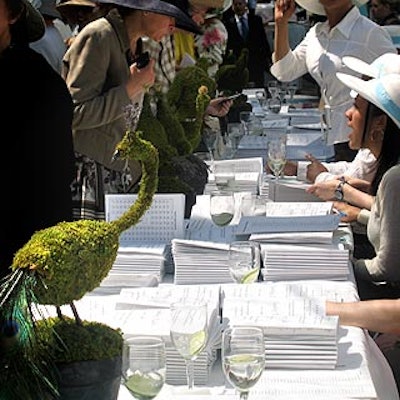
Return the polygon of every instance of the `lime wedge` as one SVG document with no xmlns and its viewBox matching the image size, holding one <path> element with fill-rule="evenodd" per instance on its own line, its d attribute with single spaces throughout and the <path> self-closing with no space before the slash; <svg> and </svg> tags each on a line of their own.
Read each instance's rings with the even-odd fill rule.
<svg viewBox="0 0 400 400">
<path fill-rule="evenodd" d="M 144 398 L 151 399 L 157 396 L 161 389 L 163 385 L 164 381 L 163 377 L 159 374 L 153 373 L 152 375 L 140 374 L 135 374 L 131 376 L 125 381 L 125 385 L 133 394 L 139 398 Z"/>
<path fill-rule="evenodd" d="M 249 283 L 253 283 L 257 278 L 259 271 L 258 269 L 254 269 L 250 271 L 245 275 L 244 275 L 241 281 L 241 283 L 245 283 L 243 284 Z"/>
<path fill-rule="evenodd" d="M 189 351 L 191 355 L 196 355 L 200 353 L 203 349 L 205 345 L 206 339 L 206 334 L 204 330 L 200 331 L 199 331 L 194 334 L 193 335 L 190 340 Z"/>
</svg>

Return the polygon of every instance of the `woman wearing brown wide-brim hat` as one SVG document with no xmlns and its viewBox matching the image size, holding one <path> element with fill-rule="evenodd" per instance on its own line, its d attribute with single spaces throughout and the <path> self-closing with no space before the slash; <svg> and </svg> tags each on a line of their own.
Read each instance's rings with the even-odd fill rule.
<svg viewBox="0 0 400 400">
<path fill-rule="evenodd" d="M 124 112 L 127 105 L 134 104 L 139 115 L 145 89 L 154 83 L 154 59 L 139 70 L 134 57 L 141 51 L 136 45 L 141 37 L 149 37 L 156 41 L 160 41 L 164 37 L 172 34 L 177 27 L 197 32 L 198 28 L 182 6 L 180 0 L 103 0 L 101 4 L 110 5 L 111 11 L 104 17 L 99 18 L 86 25 L 77 36 L 65 55 L 63 75 L 68 86 L 74 102 L 74 117 L 73 124 L 74 146 L 76 153 L 76 179 L 73 185 L 74 218 L 104 219 L 104 194 L 127 192 L 135 189 L 135 183 L 139 180 L 141 168 L 138 162 L 130 162 L 127 169 L 125 163 L 111 161 L 117 143 L 121 140 L 126 128 Z"/>
</svg>

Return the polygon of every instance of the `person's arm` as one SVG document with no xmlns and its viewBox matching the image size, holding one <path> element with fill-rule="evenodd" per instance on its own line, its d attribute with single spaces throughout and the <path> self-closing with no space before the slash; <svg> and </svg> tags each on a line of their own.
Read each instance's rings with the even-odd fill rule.
<svg viewBox="0 0 400 400">
<path fill-rule="evenodd" d="M 334 208 L 342 214 L 341 221 L 347 223 L 356 221 L 364 225 L 367 225 L 369 217 L 370 212 L 369 210 L 361 209 L 358 207 L 349 204 L 345 202 L 337 201 L 334 204 Z"/>
<path fill-rule="evenodd" d="M 341 186 L 343 197 L 338 199 L 335 194 L 340 183 L 340 179 L 333 179 L 325 182 L 316 183 L 306 189 L 307 192 L 313 194 L 318 197 L 322 200 L 328 201 L 333 200 L 337 200 L 344 201 L 360 208 L 370 210 L 372 205 L 374 201 L 374 196 L 372 196 L 355 188 L 345 181 Z"/>
<path fill-rule="evenodd" d="M 275 3 L 274 17 L 275 21 L 274 54 L 274 61 L 278 61 L 284 58 L 285 55 L 290 51 L 289 38 L 289 33 L 288 24 L 291 17 L 295 11 L 296 6 L 294 0 L 277 0 Z"/>
<path fill-rule="evenodd" d="M 372 331 L 385 333 L 400 334 L 400 299 L 392 300 L 382 299 L 380 300 L 371 300 L 346 303 L 338 303 L 327 301 L 326 304 L 326 315 L 339 315 L 339 320 L 341 325 L 356 326 Z"/>
</svg>

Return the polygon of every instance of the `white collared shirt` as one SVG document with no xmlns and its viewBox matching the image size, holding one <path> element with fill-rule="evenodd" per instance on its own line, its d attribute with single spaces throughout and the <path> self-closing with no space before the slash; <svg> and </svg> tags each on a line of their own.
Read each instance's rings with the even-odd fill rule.
<svg viewBox="0 0 400 400">
<path fill-rule="evenodd" d="M 347 142 L 349 131 L 344 113 L 352 105 L 353 100 L 350 96 L 350 91 L 336 76 L 336 72 L 343 72 L 355 75 L 357 74 L 343 65 L 341 59 L 345 56 L 351 56 L 359 58 L 369 63 L 381 55 L 389 52 L 393 53 L 397 52 L 388 33 L 381 27 L 373 22 L 368 18 L 361 15 L 357 7 L 353 7 L 338 25 L 330 30 L 328 22 L 318 23 L 311 28 L 301 43 L 293 50 L 288 52 L 284 58 L 274 63 L 270 71 L 279 81 L 290 81 L 298 78 L 308 72 L 316 80 L 332 109 L 332 128 L 328 135 L 328 144 Z"/>
<path fill-rule="evenodd" d="M 245 13 L 241 16 L 235 14 L 235 18 L 236 22 L 239 32 L 243 38 L 242 25 L 241 20 L 242 16 L 245 20 L 247 24 L 248 29 L 249 27 L 248 21 L 248 17 L 247 13 Z"/>
<path fill-rule="evenodd" d="M 315 183 L 324 182 L 336 178 L 341 175 L 364 180 L 372 182 L 377 170 L 377 160 L 376 158 L 369 149 L 363 148 L 358 151 L 353 161 L 349 162 L 344 161 L 332 162 L 324 162 L 322 163 L 329 171 L 318 174 L 315 180 Z M 307 167 L 310 163 L 309 161 L 299 161 L 297 167 L 297 179 L 299 180 L 306 181 Z"/>
</svg>

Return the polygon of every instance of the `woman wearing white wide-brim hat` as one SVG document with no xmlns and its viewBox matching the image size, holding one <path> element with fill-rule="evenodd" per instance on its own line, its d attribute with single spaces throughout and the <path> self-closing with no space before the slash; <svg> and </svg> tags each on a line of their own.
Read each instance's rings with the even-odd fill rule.
<svg viewBox="0 0 400 400">
<path fill-rule="evenodd" d="M 308 73 L 312 76 L 320 87 L 322 100 L 329 106 L 332 112 L 332 128 L 328 135 L 328 144 L 334 144 L 336 160 L 351 161 L 356 154 L 348 149 L 347 130 L 343 115 L 352 101 L 349 95 L 349 91 L 336 77 L 336 72 L 346 71 L 341 61 L 341 57 L 351 55 L 359 58 L 367 62 L 371 62 L 379 56 L 387 52 L 397 53 L 389 36 L 383 29 L 366 17 L 361 15 L 359 10 L 351 0 L 296 0 L 300 6 L 313 13 L 324 14 L 327 18 L 326 22 L 318 23 L 311 28 L 302 42 L 294 49 L 290 49 L 288 37 L 289 21 L 295 10 L 295 0 L 277 0 L 275 4 L 275 17 L 274 62 L 270 72 L 280 81 L 290 81 L 298 78 Z"/>
</svg>

